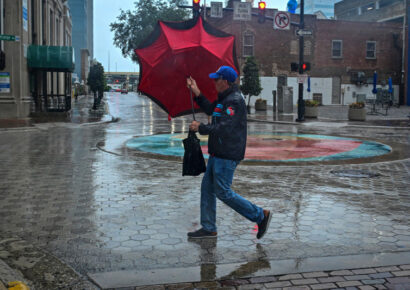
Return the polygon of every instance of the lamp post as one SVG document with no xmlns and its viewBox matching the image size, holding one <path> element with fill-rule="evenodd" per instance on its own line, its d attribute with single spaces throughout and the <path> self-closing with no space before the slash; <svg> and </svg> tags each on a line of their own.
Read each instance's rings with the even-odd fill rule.
<svg viewBox="0 0 410 290">
<path fill-rule="evenodd" d="M 299 82 L 298 95 L 298 118 L 295 120 L 298 122 L 302 122 L 306 119 L 304 118 L 305 112 L 305 103 L 303 99 L 303 82 Z M 304 54 L 304 36 L 300 34 L 299 39 L 299 74 L 302 75 L 304 71 L 303 72 Z M 299 29 L 302 30 L 304 29 L 304 0 L 300 0 L 300 18 Z"/>
</svg>

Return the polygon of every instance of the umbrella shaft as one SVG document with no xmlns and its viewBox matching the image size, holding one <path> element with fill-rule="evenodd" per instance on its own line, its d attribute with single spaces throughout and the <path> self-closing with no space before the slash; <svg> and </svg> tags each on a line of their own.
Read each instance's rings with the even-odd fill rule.
<svg viewBox="0 0 410 290">
<path fill-rule="evenodd" d="M 192 90 L 190 87 L 190 97 L 192 109 L 193 116 L 193 120 L 196 121 L 195 115 L 194 106 L 192 95 Z"/>
</svg>

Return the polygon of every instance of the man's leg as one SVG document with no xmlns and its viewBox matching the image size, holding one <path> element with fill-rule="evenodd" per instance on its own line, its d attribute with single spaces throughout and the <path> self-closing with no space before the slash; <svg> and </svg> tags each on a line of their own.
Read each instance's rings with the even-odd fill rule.
<svg viewBox="0 0 410 290">
<path fill-rule="evenodd" d="M 256 223 L 260 224 L 263 220 L 265 216 L 263 209 L 255 205 L 249 201 L 242 197 L 236 193 L 230 188 L 232 183 L 234 172 L 239 162 L 225 159 L 215 158 L 213 166 L 213 179 L 214 189 L 215 193 L 218 198 L 237 212 L 249 220 Z"/>
<path fill-rule="evenodd" d="M 213 171 L 214 161 L 214 157 L 210 157 L 207 165 L 207 169 L 202 180 L 201 189 L 201 222 L 202 228 L 208 231 L 213 232 L 217 232 L 216 223 L 216 197 L 213 184 L 214 180 Z"/>
</svg>

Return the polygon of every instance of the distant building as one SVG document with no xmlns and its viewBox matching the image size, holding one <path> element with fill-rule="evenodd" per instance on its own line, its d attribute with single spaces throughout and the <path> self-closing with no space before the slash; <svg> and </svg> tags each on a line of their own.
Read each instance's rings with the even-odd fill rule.
<svg viewBox="0 0 410 290">
<path fill-rule="evenodd" d="M 408 24 L 410 19 L 410 5 L 409 1 L 399 0 L 343 0 L 335 5 L 335 18 L 339 20 L 370 22 L 396 23 L 402 26 L 402 31 L 394 35 L 394 43 L 400 46 L 397 42 L 400 34 L 401 36 L 401 41 L 405 42 L 405 46 L 401 45 L 402 50 L 399 54 L 401 57 L 401 61 L 400 65 L 401 75 L 400 85 L 401 89 L 401 103 L 403 103 L 406 98 L 407 105 L 410 105 L 410 80 L 408 72 L 408 67 L 410 64 L 408 53 L 410 45 L 410 32 L 408 28 Z M 403 33 L 408 35 L 403 38 Z M 407 6 L 406 8 L 405 2 L 407 2 Z"/>
<path fill-rule="evenodd" d="M 340 2 L 335 5 L 335 18 L 339 20 L 358 21 L 390 22 L 396 22 L 403 23 L 403 18 L 405 15 L 405 5 L 403 0 L 345 0 Z"/>
<path fill-rule="evenodd" d="M 398 86 L 401 76 L 402 26 L 397 23 L 370 23 L 333 20 L 326 19 L 322 20 L 313 15 L 305 15 L 305 30 L 312 31 L 312 35 L 304 37 L 304 61 L 310 63 L 311 70 L 306 73 L 312 77 L 312 94 L 314 98 L 321 99 L 324 105 L 337 104 L 346 104 L 359 100 L 357 94 L 369 96 L 371 92 L 372 75 L 376 69 L 378 73 L 380 84 L 392 76 L 395 92 L 399 91 Z M 259 65 L 259 71 L 265 89 L 259 96 L 268 100 L 272 100 L 272 90 L 276 89 L 277 78 L 281 76 L 287 76 L 289 80 L 288 84 L 294 88 L 294 101 L 296 101 L 297 91 L 297 79 L 298 73 L 291 71 L 291 62 L 298 62 L 299 56 L 299 38 L 296 34 L 297 27 L 292 25 L 289 30 L 280 30 L 272 29 L 272 20 L 268 19 L 263 23 L 258 23 L 258 17 L 253 16 L 251 21 L 236 21 L 232 19 L 232 12 L 224 10 L 224 17 L 220 19 L 207 16 L 207 20 L 212 25 L 236 37 L 236 54 L 241 70 L 248 56 L 255 56 Z M 291 22 L 299 23 L 299 15 L 294 13 L 291 17 Z M 266 15 L 274 15 L 274 9 L 267 9 Z M 253 9 L 254 14 L 257 15 L 257 9 Z"/>
<path fill-rule="evenodd" d="M 334 17 L 334 4 L 342 0 L 305 0 L 304 3 L 304 13 L 307 14 L 316 14 L 316 12 L 320 11 L 329 19 Z M 299 9 L 297 9 L 297 13 L 300 13 Z"/>
<path fill-rule="evenodd" d="M 75 74 L 80 81 L 85 83 L 89 72 L 90 62 L 93 58 L 93 0 L 68 0 L 68 4 L 71 10 L 73 27 L 72 30 L 72 41 L 75 54 Z"/>
</svg>

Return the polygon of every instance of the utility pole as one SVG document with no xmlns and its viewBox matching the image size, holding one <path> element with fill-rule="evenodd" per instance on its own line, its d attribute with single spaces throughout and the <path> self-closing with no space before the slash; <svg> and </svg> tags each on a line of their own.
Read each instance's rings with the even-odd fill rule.
<svg viewBox="0 0 410 290">
<path fill-rule="evenodd" d="M 298 97 L 298 118 L 295 120 L 298 122 L 302 122 L 306 119 L 304 118 L 305 112 L 305 103 L 303 99 L 303 82 L 301 82 L 300 84 L 299 82 Z M 300 34 L 299 39 L 299 75 L 302 75 L 304 71 L 303 72 L 304 56 L 304 36 Z M 304 0 L 301 0 L 300 5 L 300 18 L 299 29 L 302 30 L 304 29 Z"/>
</svg>

